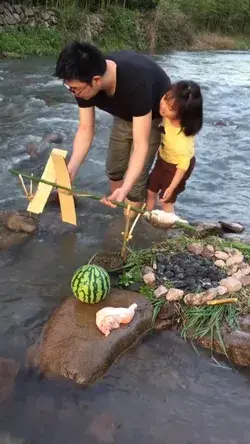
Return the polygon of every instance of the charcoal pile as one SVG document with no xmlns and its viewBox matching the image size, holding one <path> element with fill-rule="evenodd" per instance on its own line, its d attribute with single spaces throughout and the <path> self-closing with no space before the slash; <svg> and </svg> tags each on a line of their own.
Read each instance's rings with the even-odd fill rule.
<svg viewBox="0 0 250 444">
<path fill-rule="evenodd" d="M 181 252 L 179 253 L 169 255 L 157 254 L 156 261 L 156 277 L 160 283 L 166 286 L 168 283 L 175 288 L 183 290 L 186 292 L 192 292 L 199 293 L 219 285 L 219 281 L 227 277 L 227 274 L 224 270 L 220 269 L 216 266 L 211 258 L 205 258 L 197 254 L 192 254 L 188 252 Z"/>
</svg>

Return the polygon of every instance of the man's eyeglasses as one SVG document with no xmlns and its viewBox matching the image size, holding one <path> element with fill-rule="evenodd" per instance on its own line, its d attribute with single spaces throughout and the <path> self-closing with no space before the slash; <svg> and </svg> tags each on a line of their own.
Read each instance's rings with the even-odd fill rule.
<svg viewBox="0 0 250 444">
<path fill-rule="evenodd" d="M 77 88 L 71 87 L 64 82 L 63 83 L 63 84 L 72 94 L 76 95 L 80 95 L 88 85 L 86 82 L 86 85 L 82 88 Z"/>
</svg>

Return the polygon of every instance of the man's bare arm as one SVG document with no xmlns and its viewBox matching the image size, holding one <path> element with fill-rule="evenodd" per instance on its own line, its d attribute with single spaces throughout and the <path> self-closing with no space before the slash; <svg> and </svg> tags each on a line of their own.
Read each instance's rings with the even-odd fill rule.
<svg viewBox="0 0 250 444">
<path fill-rule="evenodd" d="M 92 143 L 94 135 L 95 117 L 95 110 L 93 106 L 89 108 L 79 108 L 79 124 L 77 132 L 74 139 L 73 146 L 73 151 L 68 165 L 68 169 L 70 176 L 72 182 L 80 166 L 86 157 L 88 153 Z"/>
<path fill-rule="evenodd" d="M 137 179 L 142 171 L 143 170 L 148 152 L 149 144 L 149 138 L 151 129 L 152 119 L 152 114 L 150 111 L 147 115 L 133 118 L 133 141 L 134 147 L 132 155 L 131 155 L 128 167 L 123 184 L 122 189 L 128 194 Z"/>
</svg>

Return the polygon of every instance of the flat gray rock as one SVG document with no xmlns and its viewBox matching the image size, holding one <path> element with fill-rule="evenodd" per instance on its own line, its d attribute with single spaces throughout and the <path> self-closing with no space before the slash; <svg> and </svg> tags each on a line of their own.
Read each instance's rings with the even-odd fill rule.
<svg viewBox="0 0 250 444">
<path fill-rule="evenodd" d="M 88 384 L 93 382 L 104 374 L 113 363 L 127 350 L 139 341 L 151 330 L 153 309 L 151 305 L 144 297 L 137 293 L 125 290 L 112 289 L 110 295 L 103 301 L 98 304 L 91 305 L 85 304 L 72 297 L 66 299 L 63 303 L 54 313 L 44 327 L 39 343 L 31 347 L 28 353 L 29 364 L 38 367 L 47 377 L 61 377 L 74 380 L 81 384 Z M 95 322 L 96 311 L 108 306 L 128 308 L 132 303 L 137 303 L 138 308 L 131 323 L 125 325 L 121 325 L 119 329 L 111 331 L 110 335 L 106 338 L 98 329 Z"/>
</svg>

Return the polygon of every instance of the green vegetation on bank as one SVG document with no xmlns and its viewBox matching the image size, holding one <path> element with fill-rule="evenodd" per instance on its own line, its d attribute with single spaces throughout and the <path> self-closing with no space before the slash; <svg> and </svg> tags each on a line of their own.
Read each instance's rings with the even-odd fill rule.
<svg viewBox="0 0 250 444">
<path fill-rule="evenodd" d="M 20 26 L 0 33 L 0 52 L 7 52 L 16 53 L 22 56 L 26 54 L 51 55 L 57 54 L 66 42 L 75 38 L 91 40 L 105 50 L 110 50 L 127 48 L 142 51 L 165 51 L 171 49 L 217 49 L 248 49 L 250 40 L 250 0 L 224 0 L 95 0 L 74 0 L 36 0 L 27 3 L 31 6 L 38 6 L 42 9 L 51 9 L 55 11 L 59 21 L 54 28 Z M 101 28 L 93 33 L 93 23 L 91 19 L 94 15 L 98 16 L 102 24 Z"/>
</svg>

